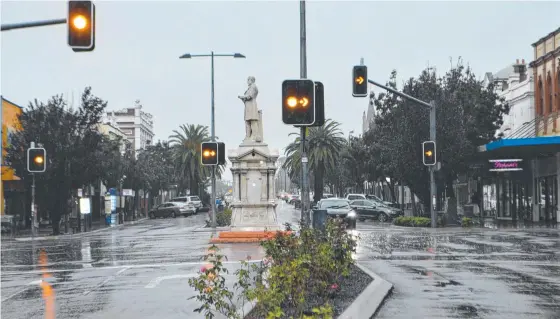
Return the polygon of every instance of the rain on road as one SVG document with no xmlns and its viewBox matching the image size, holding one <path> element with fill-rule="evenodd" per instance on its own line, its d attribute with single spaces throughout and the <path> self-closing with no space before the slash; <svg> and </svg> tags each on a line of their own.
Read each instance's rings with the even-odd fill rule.
<svg viewBox="0 0 560 319">
<path fill-rule="evenodd" d="M 208 246 L 209 232 L 200 232 L 199 227 L 204 224 L 205 214 L 184 218 L 148 220 L 138 224 L 86 234 L 38 241 L 2 241 L 1 318 L 45 318 L 45 309 L 54 312 L 59 319 L 70 318 L 203 318 L 191 311 L 199 305 L 193 300 L 187 300 L 195 293 L 188 285 L 188 278 L 194 276 L 203 264 L 201 259 Z M 359 223 L 357 232 L 362 236 L 356 258 L 363 264 L 394 284 L 394 292 L 377 315 L 381 318 L 560 318 L 560 239 L 558 230 L 464 230 L 460 229 L 430 230 L 408 229 L 368 222 Z M 230 272 L 234 272 L 238 261 L 250 255 L 253 260 L 262 257 L 262 250 L 254 244 L 220 245 L 223 253 L 228 256 Z M 300 213 L 286 204 L 280 204 L 279 220 L 295 222 Z"/>
</svg>

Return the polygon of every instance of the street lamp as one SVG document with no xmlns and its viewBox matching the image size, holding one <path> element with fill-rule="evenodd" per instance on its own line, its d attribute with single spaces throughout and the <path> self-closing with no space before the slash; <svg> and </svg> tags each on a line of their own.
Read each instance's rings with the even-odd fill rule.
<svg viewBox="0 0 560 319">
<path fill-rule="evenodd" d="M 215 142 L 215 110 L 214 69 L 214 57 L 225 57 L 242 58 L 246 58 L 243 54 L 239 53 L 232 53 L 218 54 L 212 51 L 208 54 L 194 54 L 186 53 L 180 56 L 179 59 L 189 59 L 199 57 L 211 57 L 211 140 Z M 211 180 L 212 186 L 211 195 L 212 219 L 211 224 L 214 229 L 216 226 L 216 185 L 215 170 L 215 166 L 212 166 L 212 171 Z"/>
</svg>

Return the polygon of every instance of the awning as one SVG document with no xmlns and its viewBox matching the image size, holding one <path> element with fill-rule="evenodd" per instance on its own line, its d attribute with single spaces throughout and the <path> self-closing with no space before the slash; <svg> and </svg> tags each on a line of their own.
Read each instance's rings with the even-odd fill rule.
<svg viewBox="0 0 560 319">
<path fill-rule="evenodd" d="M 531 158 L 548 157 L 560 151 L 560 136 L 536 136 L 535 131 L 535 127 L 537 119 L 526 123 L 508 136 L 501 139 L 478 147 L 479 152 L 486 153 L 480 155 L 497 158 Z"/>
</svg>

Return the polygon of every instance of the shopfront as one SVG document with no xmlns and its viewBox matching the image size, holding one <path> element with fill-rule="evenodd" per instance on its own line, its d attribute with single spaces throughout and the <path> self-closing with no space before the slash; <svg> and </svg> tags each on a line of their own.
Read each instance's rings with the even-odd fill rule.
<svg viewBox="0 0 560 319">
<path fill-rule="evenodd" d="M 552 223 L 560 223 L 560 218 L 558 214 L 558 199 L 560 192 L 558 185 L 560 177 L 560 137 L 539 137 L 533 138 L 504 139 L 490 143 L 478 149 L 483 153 L 484 161 L 488 162 L 488 174 L 484 180 L 482 205 L 486 216 L 491 216 L 499 220 Z"/>
</svg>

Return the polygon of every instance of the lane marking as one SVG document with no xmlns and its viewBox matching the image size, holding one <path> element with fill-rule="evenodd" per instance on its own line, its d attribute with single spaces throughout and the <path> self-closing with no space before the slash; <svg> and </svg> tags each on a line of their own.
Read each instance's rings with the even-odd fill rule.
<svg viewBox="0 0 560 319">
<path fill-rule="evenodd" d="M 92 292 L 100 288 L 123 273 L 127 270 L 129 269 L 129 267 L 125 267 L 117 272 L 116 274 L 109 277 L 99 284 L 92 289 L 84 291 L 83 295 L 87 295 Z"/>
<path fill-rule="evenodd" d="M 168 263 L 154 264 L 127 265 L 121 265 L 102 267 L 94 267 L 93 269 L 97 270 L 120 269 L 124 267 L 128 269 L 145 268 L 175 267 L 176 266 L 193 266 L 209 264 L 207 263 L 209 262 L 200 260 L 202 261 L 196 262 Z M 2 271 L 2 276 L 42 273 L 42 270 L 32 270 L 34 271 L 18 272 L 6 272 Z M 91 271 L 92 269 L 79 268 L 77 269 L 51 270 L 48 271 L 51 273 L 76 272 L 87 271 Z M 222 264 L 240 264 L 242 261 L 222 261 Z M 261 260 L 249 260 L 248 263 L 256 263 L 261 262 Z"/>
<path fill-rule="evenodd" d="M 184 278 L 190 278 L 195 277 L 199 274 L 190 274 L 182 275 L 178 274 L 180 275 L 174 275 L 158 277 L 152 280 L 149 284 L 144 287 L 147 288 L 154 288 L 158 285 L 163 281 L 166 280 Z"/>
</svg>

